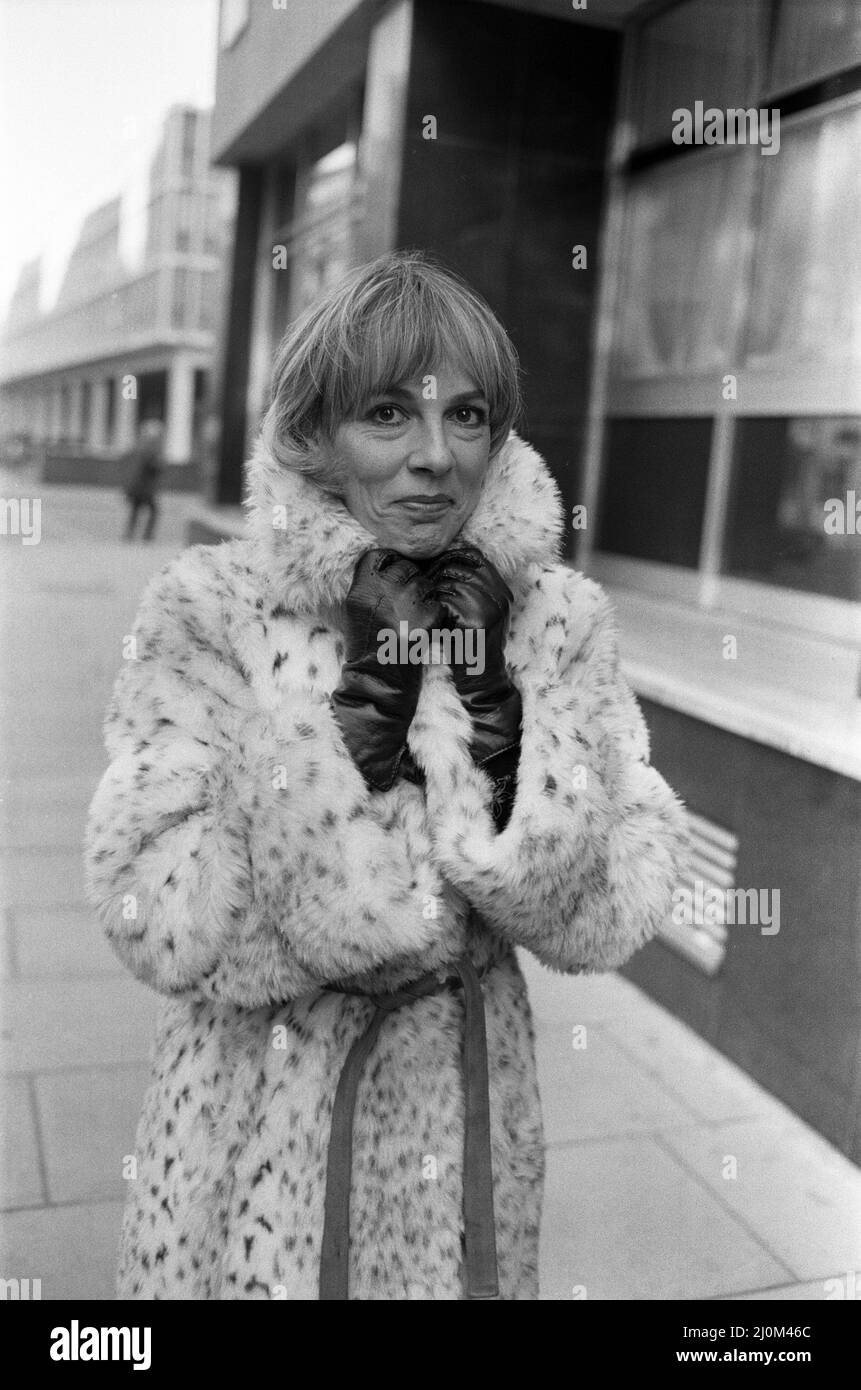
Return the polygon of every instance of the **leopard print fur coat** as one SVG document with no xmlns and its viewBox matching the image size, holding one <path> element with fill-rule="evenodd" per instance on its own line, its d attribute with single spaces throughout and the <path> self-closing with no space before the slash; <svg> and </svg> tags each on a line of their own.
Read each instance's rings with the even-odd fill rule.
<svg viewBox="0 0 861 1390">
<path fill-rule="evenodd" d="M 187 550 L 151 580 L 139 607 L 131 650 L 117 678 L 104 726 L 109 763 L 90 804 L 85 847 L 86 890 L 115 951 L 134 975 L 165 996 L 123 1223 L 117 1292 L 122 1299 L 316 1299 L 328 1133 L 335 1084 L 348 1050 L 370 1020 L 368 1001 L 324 989 L 330 981 L 385 992 L 469 952 L 485 977 L 496 1220 L 501 1297 L 535 1299 L 544 1156 L 530 1008 L 514 948 L 525 948 L 554 971 L 611 971 L 655 933 L 670 903 L 683 845 L 682 808 L 649 761 L 646 725 L 620 673 L 611 607 L 598 585 L 557 561 L 562 512 L 556 485 L 540 456 L 513 432 L 488 470 L 478 505 L 461 534 L 491 558 L 515 593 L 505 657 L 523 700 L 522 752 L 515 803 L 507 828 L 497 835 L 490 814 L 491 784 L 466 751 L 471 728 L 445 666 L 428 666 L 408 742 L 426 784 L 398 780 L 388 793 L 369 792 L 346 751 L 328 703 L 344 658 L 340 616 L 356 560 L 375 541 L 335 498 L 258 447 L 248 467 L 248 536 Z M 389 1015 L 364 1071 L 354 1127 L 350 1272 L 352 1299 L 460 1299 L 462 1293 L 462 1002 L 453 993 L 427 996 Z"/>
</svg>

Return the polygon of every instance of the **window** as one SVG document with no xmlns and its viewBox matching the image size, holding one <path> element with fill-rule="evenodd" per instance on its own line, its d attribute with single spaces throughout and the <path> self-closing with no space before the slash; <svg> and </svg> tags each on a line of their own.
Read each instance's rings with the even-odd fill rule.
<svg viewBox="0 0 861 1390">
<path fill-rule="evenodd" d="M 638 147 L 660 145 L 672 139 L 674 109 L 683 107 L 693 111 L 695 100 L 707 97 L 707 104 L 722 108 L 746 106 L 761 86 L 765 7 L 762 0 L 690 0 L 663 13 L 644 26 L 637 56 L 637 74 L 632 95 L 633 143 Z"/>
<path fill-rule="evenodd" d="M 695 568 L 698 562 L 705 503 L 711 434 L 710 419 L 684 418 L 680 419 L 616 419 L 608 423 L 600 516 L 599 548 L 626 556 Z"/>
<path fill-rule="evenodd" d="M 719 158 L 696 156 L 636 175 L 630 187 L 613 372 L 615 378 L 659 377 L 671 374 L 719 370 L 732 362 L 747 306 L 746 266 L 750 251 L 755 151 L 748 149 L 723 152 Z"/>
<path fill-rule="evenodd" d="M 806 0 L 781 0 L 778 12 L 778 28 L 770 84 L 772 90 L 781 91 L 826 77 L 861 61 L 861 8 L 856 0 Z"/>
<path fill-rule="evenodd" d="M 598 475 L 595 547 L 613 556 L 676 567 L 668 576 L 642 567 L 643 579 L 712 604 L 720 594 L 739 598 L 739 579 L 794 592 L 762 598 L 788 622 L 824 621 L 835 632 L 849 631 L 852 617 L 846 606 L 861 599 L 861 519 L 856 519 L 856 501 L 861 501 L 861 300 L 861 187 L 857 172 L 861 132 L 861 7 L 853 0 L 680 0 L 631 26 L 631 90 L 622 96 L 629 126 L 617 182 L 620 197 L 611 342 L 606 357 L 606 416 L 602 449 L 593 448 L 589 477 Z M 774 119 L 769 120 L 769 152 L 756 143 L 679 146 L 672 139 L 674 109 L 743 108 L 781 112 L 776 150 Z M 820 596 L 800 606 L 798 591 Z M 593 538 L 583 532 L 581 562 Z"/>
<path fill-rule="evenodd" d="M 357 212 L 357 144 L 348 140 L 299 171 L 296 182 L 294 218 L 276 236 L 276 243 L 287 246 L 290 268 L 282 276 L 289 276 L 289 318 L 298 315 L 351 268 L 354 252 L 353 235 Z M 291 190 L 289 179 L 282 179 L 279 188 L 286 198 Z"/>
<path fill-rule="evenodd" d="M 855 502 L 861 502 L 861 417 L 751 417 L 738 421 L 725 541 L 724 571 L 730 575 L 858 602 L 861 598 L 861 518 L 856 521 Z"/>
<path fill-rule="evenodd" d="M 174 328 L 182 328 L 190 326 L 189 315 L 190 305 L 189 301 L 191 272 L 185 268 L 176 268 L 173 274 L 173 287 L 171 317 L 171 323 Z"/>
<path fill-rule="evenodd" d="M 861 365 L 861 255 L 857 246 L 861 224 L 861 182 L 857 176 L 861 144 L 861 103 L 785 131 L 778 158 L 762 160 L 763 201 L 757 241 L 755 282 L 749 316 L 748 360 L 753 366 L 786 369 L 795 367 L 802 393 L 805 368 L 851 357 Z"/>
<path fill-rule="evenodd" d="M 249 22 L 250 6 L 250 0 L 221 0 L 220 24 L 219 29 L 219 43 L 222 50 L 229 48 L 237 41 Z"/>
<path fill-rule="evenodd" d="M 175 210 L 176 210 L 175 247 L 178 253 L 186 253 L 191 249 L 192 241 L 193 211 L 193 195 L 189 192 L 184 191 L 176 195 Z"/>
<path fill-rule="evenodd" d="M 197 112 L 192 110 L 183 111 L 182 125 L 181 174 L 182 179 L 191 179 L 194 173 L 194 169 L 198 119 Z"/>
</svg>

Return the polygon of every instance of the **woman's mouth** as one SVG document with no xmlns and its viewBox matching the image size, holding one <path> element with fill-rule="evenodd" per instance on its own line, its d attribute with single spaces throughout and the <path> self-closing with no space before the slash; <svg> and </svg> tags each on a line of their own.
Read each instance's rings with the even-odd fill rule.
<svg viewBox="0 0 861 1390">
<path fill-rule="evenodd" d="M 414 516 L 430 519 L 444 514 L 453 504 L 452 498 L 444 494 L 422 495 L 417 494 L 399 499 L 398 505 Z"/>
</svg>

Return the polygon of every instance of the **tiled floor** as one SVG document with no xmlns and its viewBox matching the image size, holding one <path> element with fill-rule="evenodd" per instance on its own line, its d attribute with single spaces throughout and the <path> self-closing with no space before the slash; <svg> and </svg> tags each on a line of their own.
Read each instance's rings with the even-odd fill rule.
<svg viewBox="0 0 861 1390">
<path fill-rule="evenodd" d="M 0 1174 L 0 1277 L 41 1278 L 43 1298 L 109 1299 L 124 1190 L 123 1159 L 131 1152 L 158 998 L 120 971 L 82 897 L 80 846 L 85 809 L 105 763 L 99 728 L 118 662 L 119 638 L 128 631 L 146 575 L 172 555 L 171 547 L 123 547 L 115 542 L 118 500 L 101 495 L 55 494 L 43 506 L 55 529 L 26 553 L 6 536 L 0 553 L 3 587 L 0 733 L 5 760 L 0 785 L 0 983 L 2 987 L 3 1144 Z M 541 1275 L 543 1299 L 830 1298 L 861 1293 L 861 1172 L 743 1074 L 620 976 L 569 979 L 552 975 L 524 956 L 535 1012 L 548 1150 Z"/>
</svg>

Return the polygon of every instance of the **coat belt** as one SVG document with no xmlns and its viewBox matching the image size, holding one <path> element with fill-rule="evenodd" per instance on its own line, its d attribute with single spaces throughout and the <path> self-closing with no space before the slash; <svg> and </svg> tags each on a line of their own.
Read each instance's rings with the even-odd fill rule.
<svg viewBox="0 0 861 1390">
<path fill-rule="evenodd" d="M 376 1006 L 366 1030 L 352 1045 L 340 1074 L 333 1106 L 327 1166 L 319 1292 L 320 1300 L 349 1300 L 350 1193 L 352 1169 L 353 1118 L 357 1093 L 363 1069 L 386 1016 L 403 1005 L 454 986 L 463 988 L 465 1009 L 463 1061 L 463 1077 L 465 1101 L 463 1187 L 465 1297 L 469 1299 L 497 1299 L 499 1295 L 494 1216 L 486 1030 L 484 1003 L 479 976 L 469 956 L 463 956 L 453 964 L 457 974 L 443 979 L 433 971 L 392 993 L 373 995 L 329 985 L 333 991 L 364 996 Z"/>
</svg>

